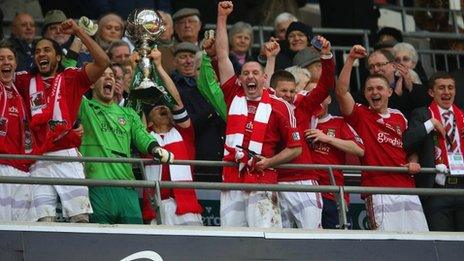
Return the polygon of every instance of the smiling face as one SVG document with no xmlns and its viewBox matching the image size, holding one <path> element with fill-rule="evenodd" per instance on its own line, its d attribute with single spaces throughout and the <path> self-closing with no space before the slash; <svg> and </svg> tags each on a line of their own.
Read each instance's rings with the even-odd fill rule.
<svg viewBox="0 0 464 261">
<path fill-rule="evenodd" d="M 71 36 L 62 32 L 62 31 L 59 23 L 57 23 L 49 25 L 45 31 L 44 36 L 45 38 L 49 38 L 55 40 L 58 44 L 62 45 L 66 43 L 69 39 L 70 37 Z"/>
<path fill-rule="evenodd" d="M 0 48 L 0 81 L 7 86 L 12 84 L 14 77 L 14 73 L 16 69 L 17 65 L 15 55 L 11 49 L 7 48 Z"/>
<path fill-rule="evenodd" d="M 249 49 L 251 45 L 251 37 L 248 33 L 244 32 L 234 34 L 231 40 L 231 51 L 232 51 L 237 54 L 245 54 Z"/>
<path fill-rule="evenodd" d="M 34 61 L 37 68 L 40 74 L 45 77 L 51 76 L 55 74 L 58 68 L 59 63 L 61 60 L 61 55 L 57 54 L 52 42 L 47 39 L 42 39 L 36 44 L 34 54 Z"/>
<path fill-rule="evenodd" d="M 392 90 L 389 86 L 385 79 L 381 78 L 373 77 L 375 78 L 370 78 L 366 81 L 364 91 L 364 95 L 370 106 L 373 110 L 384 115 L 387 111 L 388 107 L 388 99 L 392 94 Z"/>
<path fill-rule="evenodd" d="M 260 64 L 256 62 L 247 62 L 242 66 L 242 70 L 239 79 L 240 83 L 244 90 L 246 97 L 251 100 L 254 100 L 261 97 L 263 90 L 264 84 L 267 78 L 267 77 L 262 68 Z"/>
<path fill-rule="evenodd" d="M 104 72 L 102 76 L 96 81 L 92 87 L 93 91 L 93 98 L 105 104 L 111 104 L 113 101 L 113 97 L 115 89 L 115 79 L 114 74 L 111 68 L 107 68 Z"/>
<path fill-rule="evenodd" d="M 394 74 L 395 70 L 394 63 L 390 62 L 382 53 L 378 52 L 374 52 L 369 56 L 368 61 L 368 67 L 370 74 L 380 74 L 386 77 L 390 82 L 394 82 Z"/>
<path fill-rule="evenodd" d="M 303 32 L 297 30 L 290 32 L 288 35 L 289 49 L 295 52 L 296 52 L 301 50 L 308 46 L 309 41 L 307 36 Z"/>
<path fill-rule="evenodd" d="M 100 35 L 101 39 L 107 42 L 111 42 L 122 39 L 123 27 L 119 22 L 112 20 L 108 20 L 102 27 L 100 31 Z"/>
<path fill-rule="evenodd" d="M 428 93 L 438 105 L 439 106 L 443 109 L 448 109 L 453 105 L 455 97 L 456 91 L 455 82 L 453 79 L 449 78 L 439 78 L 434 81 L 433 89 L 429 89 Z"/>
</svg>

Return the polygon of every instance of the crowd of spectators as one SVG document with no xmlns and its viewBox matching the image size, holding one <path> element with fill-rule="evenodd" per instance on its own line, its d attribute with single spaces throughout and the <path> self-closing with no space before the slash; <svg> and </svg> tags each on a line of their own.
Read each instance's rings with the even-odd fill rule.
<svg viewBox="0 0 464 261">
<path fill-rule="evenodd" d="M 455 162 L 453 155 L 462 155 L 461 144 L 464 116 L 454 102 L 456 87 L 454 78 L 448 73 L 437 73 L 428 80 L 414 47 L 404 41 L 400 31 L 389 27 L 379 30 L 375 38 L 375 50 L 369 53 L 363 46 L 347 41 L 351 48 L 339 65 L 341 72 L 337 75 L 331 38 L 313 34 L 311 27 L 299 21 L 291 12 L 302 1 L 291 1 L 293 5 L 265 19 L 275 27 L 274 36 L 264 43 L 257 54 L 252 52 L 254 33 L 250 20 L 236 21 L 237 6 L 230 1 L 218 2 L 215 34 L 209 31 L 202 38 L 203 12 L 196 8 L 181 8 L 172 14 L 164 1 L 152 1 L 166 28 L 148 55 L 157 77 L 174 100 L 173 104 L 147 103 L 138 112 L 131 108 L 131 90 L 140 70 L 138 49 L 124 34 L 126 16 L 136 6 L 130 1 L 121 2 L 117 9 L 97 5 L 90 18 L 100 17 L 95 21 L 75 22 L 68 10 L 47 10 L 42 28 L 37 33 L 33 17 L 27 13 L 17 13 L 13 20 L 10 37 L 0 43 L 0 125 L 0 153 L 73 156 L 136 157 L 153 157 L 155 163 L 145 166 L 146 180 L 187 181 L 207 180 L 234 183 L 319 185 L 331 185 L 330 173 L 320 170 L 275 169 L 281 163 L 322 164 L 345 164 L 347 156 L 358 157 L 364 166 L 403 166 L 409 168 L 407 173 L 365 171 L 361 177 L 361 186 L 464 188 L 464 178 L 437 174 L 435 180 L 420 172 L 420 166 L 436 167 L 445 172 L 464 162 Z M 152 190 L 143 190 L 143 205 L 139 204 L 137 190 L 130 188 L 0 184 L 0 220 L 54 222 L 57 197 L 63 206 L 63 215 L 73 222 L 120 223 L 154 223 L 158 214 L 165 225 L 202 225 L 201 216 L 202 208 L 193 189 L 163 189 L 160 196 Z M 337 200 L 350 201 L 348 194 L 338 198 L 334 193 L 250 191 L 221 191 L 221 226 L 324 228 L 338 228 Z M 464 230 L 457 220 L 464 217 L 464 202 L 457 198 L 447 198 L 364 194 L 371 229 L 390 231 Z M 63 177 L 95 179 L 135 180 L 131 164 L 119 163 L 37 162 L 0 160 L 0 176 Z M 175 159 L 238 162 L 236 167 L 212 167 L 167 165 Z M 366 76 L 361 90 L 349 90 L 353 66 L 364 64 Z M 344 185 L 343 171 L 334 171 L 334 180 L 337 185 Z M 341 115 L 329 114 L 329 103 L 338 104 Z M 277 9 L 281 1 L 266 1 Z M 155 200 L 159 205 L 158 213 L 152 206 Z"/>
</svg>

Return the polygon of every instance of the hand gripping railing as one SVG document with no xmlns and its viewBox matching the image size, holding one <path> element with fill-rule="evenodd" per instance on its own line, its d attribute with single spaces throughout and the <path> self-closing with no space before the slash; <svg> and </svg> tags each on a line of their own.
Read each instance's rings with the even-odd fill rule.
<svg viewBox="0 0 464 261">
<path fill-rule="evenodd" d="M 335 182 L 332 171 L 336 170 L 355 171 L 353 170 L 371 171 L 406 172 L 409 170 L 405 167 L 367 166 L 347 165 L 298 164 L 297 164 L 283 164 L 276 167 L 287 169 L 307 169 L 328 170 L 332 186 L 293 185 L 271 184 L 216 183 L 214 182 L 183 182 L 161 181 L 121 180 L 110 180 L 55 178 L 22 177 L 0 176 L 0 183 L 36 184 L 57 185 L 86 186 L 102 186 L 155 188 L 157 192 L 157 206 L 160 206 L 160 189 L 169 188 L 187 188 L 211 190 L 236 190 L 259 191 L 278 191 L 301 192 L 332 192 L 337 194 L 336 198 L 339 214 L 339 229 L 347 229 L 349 225 L 346 215 L 347 207 L 343 197 L 344 193 L 390 194 L 407 195 L 458 196 L 464 196 L 464 189 L 413 188 L 370 187 L 352 186 L 334 186 Z M 123 163 L 140 164 L 141 171 L 144 172 L 144 164 L 153 163 L 152 159 L 131 158 L 82 157 L 29 155 L 9 154 L 0 154 L 0 159 L 20 160 L 37 160 L 67 162 L 90 162 L 113 163 Z M 175 160 L 172 164 L 177 165 L 214 166 L 232 166 L 236 165 L 235 163 L 220 161 L 182 160 Z M 436 168 L 422 168 L 421 173 L 437 173 Z"/>
</svg>

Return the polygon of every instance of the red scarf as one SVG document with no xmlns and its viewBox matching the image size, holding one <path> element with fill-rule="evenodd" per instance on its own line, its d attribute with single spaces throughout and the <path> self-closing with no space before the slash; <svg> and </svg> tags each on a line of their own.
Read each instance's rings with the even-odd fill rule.
<svg viewBox="0 0 464 261">
<path fill-rule="evenodd" d="M 73 122 L 71 122 L 66 100 L 62 97 L 61 93 L 63 86 L 64 78 L 60 73 L 55 77 L 52 83 L 50 96 L 46 97 L 45 90 L 45 85 L 41 76 L 38 74 L 30 80 L 29 89 L 31 108 L 31 128 L 35 129 L 44 124 L 47 124 L 46 140 L 48 141 L 55 142 L 67 134 L 72 127 Z"/>
<path fill-rule="evenodd" d="M 158 134 L 151 132 L 158 142 L 160 146 L 173 153 L 178 160 L 188 160 L 192 159 L 188 155 L 186 146 L 181 135 L 175 128 L 171 128 L 171 130 L 162 137 Z M 178 189 L 174 188 L 172 191 L 177 205 L 176 214 L 181 215 L 188 213 L 202 213 L 202 208 L 197 199 L 196 194 L 194 189 Z M 193 181 L 191 166 L 185 165 L 169 165 L 170 181 Z M 154 171 L 156 176 L 161 177 L 165 173 L 162 173 L 162 165 L 150 165 L 145 168 L 149 171 Z"/>
<path fill-rule="evenodd" d="M 227 120 L 225 145 L 224 156 L 225 161 L 235 161 L 235 155 L 230 155 L 237 150 L 237 145 L 242 146 L 245 134 L 245 129 L 248 116 L 248 109 L 246 97 L 242 95 L 236 95 L 231 104 L 228 113 Z M 263 93 L 254 117 L 253 124 L 252 122 L 253 130 L 248 147 L 248 149 L 257 153 L 257 154 L 261 154 L 267 125 L 272 109 L 270 102 L 270 95 L 267 89 L 263 89 Z M 224 182 L 234 183 L 241 182 L 240 173 L 244 168 L 249 158 L 243 156 L 238 167 L 223 167 L 223 178 Z M 248 180 L 245 182 L 257 182 L 256 176 L 255 179 Z M 253 176 L 247 175 L 247 177 L 252 178 Z"/>
<path fill-rule="evenodd" d="M 22 134 L 21 137 L 21 150 L 23 154 L 28 154 L 32 152 L 32 138 L 30 130 L 27 122 L 25 117 L 26 115 L 23 101 L 16 88 L 13 84 L 11 89 L 20 100 L 19 106 L 20 106 L 18 114 L 19 118 L 21 122 L 20 126 L 20 130 Z M 0 146 L 4 146 L 5 140 L 8 134 L 8 99 L 6 88 L 2 82 L 0 82 L 0 117 L 3 122 L 2 128 L 0 132 Z"/>
<path fill-rule="evenodd" d="M 446 139 L 440 135 L 435 134 L 434 140 L 435 139 L 438 141 L 435 144 L 435 161 L 436 165 L 440 164 L 444 164 L 449 167 L 448 158 L 448 153 L 446 145 Z M 462 139 L 464 128 L 464 117 L 463 113 L 457 106 L 453 105 L 452 109 L 454 116 L 454 120 L 456 124 L 457 132 L 459 143 L 461 153 L 464 152 L 462 145 Z M 440 111 L 438 105 L 434 101 L 430 104 L 429 109 L 432 117 L 442 123 L 442 119 Z"/>
</svg>

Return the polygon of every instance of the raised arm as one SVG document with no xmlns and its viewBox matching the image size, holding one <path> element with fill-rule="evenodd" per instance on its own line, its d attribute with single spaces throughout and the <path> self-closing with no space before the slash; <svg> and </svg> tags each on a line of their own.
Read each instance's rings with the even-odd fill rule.
<svg viewBox="0 0 464 261">
<path fill-rule="evenodd" d="M 223 1 L 218 4 L 217 26 L 216 31 L 216 53 L 218 61 L 218 65 L 220 80 L 221 85 L 235 75 L 234 69 L 232 63 L 229 58 L 229 50 L 227 30 L 227 19 L 228 15 L 232 12 L 233 8 L 233 3 L 230 1 Z"/>
<path fill-rule="evenodd" d="M 167 90 L 172 96 L 176 102 L 178 104 L 173 106 L 174 112 L 185 111 L 186 114 L 186 112 L 179 93 L 174 83 L 171 78 L 164 69 L 162 65 L 161 56 L 162 58 L 161 52 L 156 48 L 151 51 L 150 56 L 153 59 L 156 69 L 165 85 L 165 86 Z M 182 128 L 186 128 L 190 126 L 191 125 L 191 121 L 192 120 L 188 119 L 187 120 L 176 124 Z"/>
<path fill-rule="evenodd" d="M 102 75 L 104 71 L 110 64 L 110 59 L 101 47 L 81 28 L 77 24 L 74 20 L 69 19 L 61 23 L 61 29 L 64 33 L 69 34 L 73 34 L 77 37 L 81 39 L 82 43 L 86 46 L 94 61 L 85 66 L 85 71 L 90 81 L 90 82 L 94 83 Z"/>
<path fill-rule="evenodd" d="M 270 81 L 271 77 L 275 70 L 275 67 L 276 57 L 280 51 L 280 45 L 275 40 L 271 39 L 270 41 L 265 43 L 264 46 L 264 52 L 267 58 L 266 66 L 265 67 L 265 72 L 267 76 L 266 87 L 270 86 Z"/>
<path fill-rule="evenodd" d="M 349 91 L 349 87 L 352 68 L 355 60 L 363 58 L 367 55 L 365 48 L 359 45 L 356 45 L 351 48 L 349 55 L 346 60 L 337 82 L 335 91 L 338 103 L 339 103 L 340 110 L 342 114 L 347 116 L 352 114 L 355 102 L 352 96 Z"/>
</svg>

